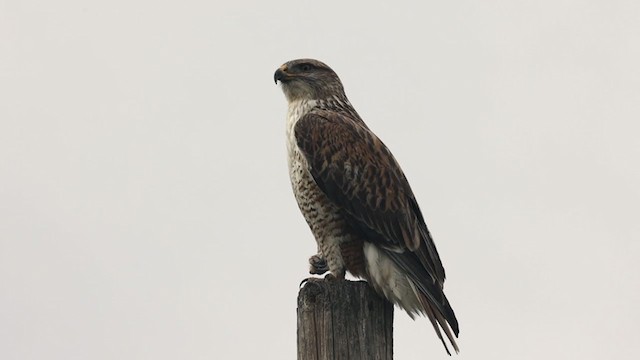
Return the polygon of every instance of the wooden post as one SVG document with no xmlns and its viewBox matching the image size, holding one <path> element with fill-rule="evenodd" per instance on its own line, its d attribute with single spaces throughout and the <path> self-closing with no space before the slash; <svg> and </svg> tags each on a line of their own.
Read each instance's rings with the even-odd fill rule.
<svg viewBox="0 0 640 360">
<path fill-rule="evenodd" d="M 393 305 L 380 297 L 363 281 L 343 281 L 314 279 L 306 282 L 299 292 L 297 312 L 297 332 L 298 360 L 393 360 Z"/>
</svg>

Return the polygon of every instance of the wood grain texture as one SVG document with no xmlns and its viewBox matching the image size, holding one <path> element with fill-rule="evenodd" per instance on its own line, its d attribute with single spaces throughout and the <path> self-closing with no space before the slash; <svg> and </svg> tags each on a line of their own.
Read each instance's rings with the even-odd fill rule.
<svg viewBox="0 0 640 360">
<path fill-rule="evenodd" d="M 299 292 L 297 313 L 298 331 L 297 329 L 298 360 L 391 360 L 393 356 L 393 305 L 376 294 L 365 281 L 329 281 L 321 279 L 315 279 L 305 283 Z"/>
</svg>

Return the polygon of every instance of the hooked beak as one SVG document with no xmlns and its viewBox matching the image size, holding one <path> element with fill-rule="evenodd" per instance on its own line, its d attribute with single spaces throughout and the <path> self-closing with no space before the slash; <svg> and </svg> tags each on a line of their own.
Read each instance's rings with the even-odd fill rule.
<svg viewBox="0 0 640 360">
<path fill-rule="evenodd" d="M 287 72 L 288 69 L 286 65 L 283 65 L 275 71 L 274 76 L 274 82 L 277 84 L 278 81 L 282 82 L 286 82 L 289 78 L 289 74 Z"/>
</svg>

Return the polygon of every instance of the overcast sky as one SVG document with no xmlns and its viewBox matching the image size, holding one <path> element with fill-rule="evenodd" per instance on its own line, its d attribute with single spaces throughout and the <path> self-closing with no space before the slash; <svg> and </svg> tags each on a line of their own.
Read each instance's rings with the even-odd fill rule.
<svg viewBox="0 0 640 360">
<path fill-rule="evenodd" d="M 284 61 L 310 56 L 326 62 L 341 76 L 349 98 L 366 122 L 388 144 L 406 173 L 437 243 L 448 276 L 445 289 L 460 321 L 460 359 L 637 359 L 640 348 L 640 3 L 636 1 L 424 1 L 421 5 L 368 1 L 186 1 L 116 0 L 102 2 L 9 0 L 0 2 L 0 358 L 4 360 L 49 359 L 295 359 L 296 350 L 296 299 L 299 282 L 307 276 L 307 259 L 315 250 L 315 242 L 293 199 L 287 174 L 285 140 L 286 101 L 272 74 Z M 446 355 L 426 318 L 411 321 L 405 313 L 395 311 L 395 360 L 444 359 Z"/>
</svg>

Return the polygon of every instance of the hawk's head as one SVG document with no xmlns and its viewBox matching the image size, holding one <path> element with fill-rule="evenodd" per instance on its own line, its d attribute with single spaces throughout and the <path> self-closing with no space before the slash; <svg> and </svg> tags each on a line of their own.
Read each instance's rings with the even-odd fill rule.
<svg viewBox="0 0 640 360">
<path fill-rule="evenodd" d="M 340 80 L 334 71 L 325 64 L 319 61 L 311 59 L 298 59 L 287 62 L 277 69 L 274 75 L 275 82 L 281 81 L 283 91 L 286 97 L 289 102 L 300 100 L 326 99 L 335 96 L 342 98 L 346 97 Z"/>
</svg>

